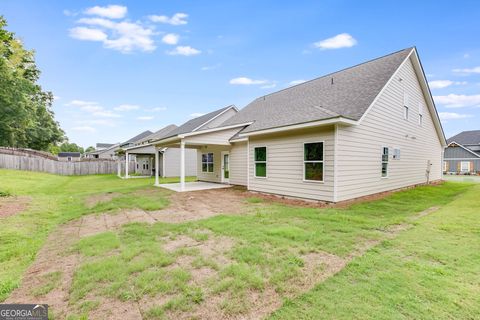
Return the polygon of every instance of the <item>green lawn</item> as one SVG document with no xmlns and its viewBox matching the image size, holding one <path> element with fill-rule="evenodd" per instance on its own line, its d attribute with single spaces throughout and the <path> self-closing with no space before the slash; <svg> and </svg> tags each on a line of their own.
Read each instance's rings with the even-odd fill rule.
<svg viewBox="0 0 480 320">
<path fill-rule="evenodd" d="M 102 211 L 134 206 L 149 210 L 159 209 L 169 204 L 165 197 L 141 196 L 130 194 L 136 190 L 153 189 L 154 180 L 148 178 L 123 180 L 113 175 L 69 176 L 62 176 L 22 171 L 17 171 L 0 169 L 0 193 L 29 197 L 30 206 L 26 212 L 6 218 L 0 218 L 0 302 L 4 300 L 13 289 L 19 285 L 20 278 L 23 272 L 33 260 L 36 254 L 50 232 L 58 225 L 86 214 Z M 107 204 L 100 204 L 92 208 L 87 208 L 84 203 L 87 196 L 109 192 L 121 193 L 121 195 Z M 178 179 L 166 178 L 162 182 L 176 182 Z M 155 188 L 167 194 L 169 193 L 161 189 Z"/>
<path fill-rule="evenodd" d="M 282 306 L 269 316 L 275 319 L 340 319 L 363 318 L 386 319 L 437 318 L 474 319 L 480 311 L 480 185 L 447 183 L 437 186 L 421 187 L 396 193 L 382 200 L 353 205 L 343 209 L 322 209 L 291 207 L 263 201 L 261 197 L 251 197 L 244 203 L 251 213 L 239 215 L 221 215 L 198 221 L 177 224 L 157 223 L 152 225 L 137 223 L 126 225 L 118 231 L 110 231 L 83 238 L 68 249 L 81 255 L 82 259 L 75 272 L 70 293 L 71 319 L 82 318 L 112 299 L 125 303 L 138 302 L 144 318 L 157 319 L 193 315 L 212 306 L 225 317 L 250 315 L 259 310 L 262 315 L 263 301 L 276 298 Z M 47 236 L 59 224 L 86 214 L 121 208 L 139 207 L 147 210 L 168 206 L 168 191 L 137 193 L 138 189 L 150 189 L 151 179 L 121 180 L 111 176 L 65 177 L 0 170 L 1 191 L 32 196 L 33 207 L 26 213 L 2 220 L 2 231 L 0 235 L 0 280 L 3 300 L 18 284 L 21 274 L 30 263 Z M 336 259 L 349 262 L 343 270 L 322 282 L 309 273 L 322 275 L 324 265 L 312 266 L 309 258 L 316 255 L 330 255 Z M 121 193 L 119 197 L 90 208 L 85 208 L 85 197 L 92 193 L 108 192 Z M 45 284 L 33 293 L 39 297 L 55 288 L 59 274 L 47 274 Z M 441 210 L 415 220 L 416 214 L 434 206 L 440 206 Z M 367 244 L 378 244 L 360 256 L 351 258 Z M 409 229 L 392 234 L 393 227 L 399 224 L 411 225 Z"/>
</svg>

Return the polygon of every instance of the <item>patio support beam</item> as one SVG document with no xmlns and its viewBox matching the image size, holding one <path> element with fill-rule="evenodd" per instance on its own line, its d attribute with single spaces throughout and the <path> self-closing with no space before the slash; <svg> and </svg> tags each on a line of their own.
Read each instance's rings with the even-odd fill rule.
<svg viewBox="0 0 480 320">
<path fill-rule="evenodd" d="M 129 154 L 127 151 L 125 154 L 125 178 L 128 179 L 129 177 Z"/>
<path fill-rule="evenodd" d="M 159 151 L 156 147 L 155 149 L 155 186 L 158 186 L 159 184 Z"/>
<path fill-rule="evenodd" d="M 181 140 L 180 145 L 180 190 L 183 191 L 185 190 L 185 144 L 184 140 Z"/>
</svg>

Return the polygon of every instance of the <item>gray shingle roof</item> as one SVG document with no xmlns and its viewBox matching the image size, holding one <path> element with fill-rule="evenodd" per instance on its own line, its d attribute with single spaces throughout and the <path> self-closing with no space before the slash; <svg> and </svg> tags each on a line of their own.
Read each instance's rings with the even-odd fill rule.
<svg viewBox="0 0 480 320">
<path fill-rule="evenodd" d="M 105 143 L 96 143 L 96 149 L 108 148 L 113 146 L 115 144 Z"/>
<path fill-rule="evenodd" d="M 171 124 L 167 126 L 136 142 L 140 144 L 154 140 L 158 140 L 166 137 L 169 136 L 170 132 L 179 127 L 174 124 Z"/>
<path fill-rule="evenodd" d="M 80 152 L 59 152 L 58 155 L 58 157 L 79 157 L 81 156 Z"/>
<path fill-rule="evenodd" d="M 243 133 L 290 125 L 332 118 L 341 116 L 353 120 L 359 120 L 394 73 L 414 48 L 408 48 L 355 66 L 308 81 L 256 99 L 231 118 L 225 121 L 222 126 L 245 123 L 253 121 L 254 123 L 244 129 Z"/>
<path fill-rule="evenodd" d="M 123 143 L 121 144 L 134 143 L 154 133 L 149 130 L 147 130 L 131 138 Z"/>
<path fill-rule="evenodd" d="M 464 131 L 452 137 L 447 140 L 447 143 L 450 143 L 454 141 L 460 144 L 465 145 L 471 145 L 480 144 L 480 130 L 474 130 L 470 131 Z"/>
<path fill-rule="evenodd" d="M 173 130 L 165 137 L 164 138 L 175 136 L 177 135 L 191 132 L 197 128 L 201 126 L 210 120 L 224 111 L 234 106 L 232 105 L 225 107 L 214 111 L 196 118 L 190 120 Z"/>
</svg>

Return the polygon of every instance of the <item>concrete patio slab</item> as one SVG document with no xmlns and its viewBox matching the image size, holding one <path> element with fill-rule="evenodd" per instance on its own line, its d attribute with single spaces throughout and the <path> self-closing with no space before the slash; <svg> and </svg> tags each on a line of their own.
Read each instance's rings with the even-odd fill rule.
<svg viewBox="0 0 480 320">
<path fill-rule="evenodd" d="M 228 188 L 233 186 L 226 184 L 215 183 L 205 182 L 188 182 L 186 183 L 185 184 L 185 190 L 181 191 L 180 188 L 180 183 L 177 183 L 159 184 L 155 186 L 160 187 L 168 189 L 177 192 L 184 192 L 195 191 L 206 190 L 215 189 Z"/>
</svg>

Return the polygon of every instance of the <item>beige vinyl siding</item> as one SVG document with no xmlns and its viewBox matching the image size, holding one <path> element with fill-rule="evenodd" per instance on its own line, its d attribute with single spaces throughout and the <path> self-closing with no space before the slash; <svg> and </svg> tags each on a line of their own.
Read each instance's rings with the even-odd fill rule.
<svg viewBox="0 0 480 320">
<path fill-rule="evenodd" d="M 180 148 L 167 148 L 164 153 L 165 161 L 165 177 L 176 177 L 180 176 Z M 197 149 L 185 148 L 185 176 L 197 176 Z"/>
<path fill-rule="evenodd" d="M 250 138 L 249 164 L 249 190 L 278 194 L 294 197 L 313 199 L 325 201 L 333 201 L 333 173 L 334 131 L 332 126 L 329 127 L 293 132 L 278 134 L 262 138 L 260 137 Z M 304 181 L 304 142 L 319 142 L 324 141 L 324 182 L 316 182 Z M 254 175 L 254 147 L 267 147 L 267 178 L 256 178 Z"/>
<path fill-rule="evenodd" d="M 208 145 L 210 146 L 205 146 L 199 149 L 197 153 L 197 176 L 198 180 L 202 181 L 215 182 L 221 182 L 221 151 L 228 151 L 230 147 L 218 146 L 214 146 Z M 206 153 L 213 153 L 214 159 L 214 172 L 212 173 L 206 172 L 202 172 L 202 154 Z"/>
<path fill-rule="evenodd" d="M 432 162 L 430 177 L 431 181 L 441 179 L 442 161 L 442 147 L 412 63 L 409 59 L 401 68 L 395 77 L 387 86 L 360 124 L 356 126 L 338 126 L 337 157 L 337 201 L 349 199 L 426 182 L 426 172 L 428 159 Z M 388 178 L 381 178 L 381 161 L 382 147 L 390 147 Z M 409 95 L 409 120 L 404 120 L 404 92 Z M 423 124 L 419 125 L 419 102 L 423 103 Z M 400 149 L 400 160 L 393 160 L 392 155 L 395 148 Z"/>
<path fill-rule="evenodd" d="M 230 146 L 229 139 L 242 129 L 240 128 L 232 128 L 234 129 L 229 129 L 218 131 L 207 133 L 186 137 L 184 140 L 186 144 L 195 144 L 206 145 L 204 144 L 221 145 Z"/>
<path fill-rule="evenodd" d="M 208 123 L 204 125 L 200 128 L 197 130 L 203 130 L 211 128 L 214 128 L 220 125 L 228 119 L 230 118 L 238 112 L 235 109 L 231 108 L 230 108 L 222 114 Z"/>
<path fill-rule="evenodd" d="M 247 184 L 247 142 L 239 142 L 237 143 L 233 143 L 230 152 L 230 176 L 229 180 L 230 184 L 246 186 Z"/>
</svg>

